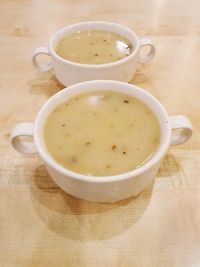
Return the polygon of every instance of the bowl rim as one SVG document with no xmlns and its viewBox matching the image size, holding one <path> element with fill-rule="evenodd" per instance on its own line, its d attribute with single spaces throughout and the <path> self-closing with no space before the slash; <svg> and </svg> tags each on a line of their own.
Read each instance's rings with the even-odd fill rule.
<svg viewBox="0 0 200 267">
<path fill-rule="evenodd" d="M 50 53 L 53 57 L 65 64 L 67 63 L 68 64 L 75 67 L 90 69 L 102 69 L 109 68 L 123 64 L 131 60 L 137 55 L 139 48 L 139 39 L 135 32 L 124 26 L 116 23 L 103 21 L 84 21 L 86 22 L 75 23 L 77 24 L 72 24 L 62 28 L 55 33 L 51 38 L 48 45 Z M 135 39 L 135 43 L 133 44 L 129 38 L 126 38 L 134 45 L 134 49 L 132 53 L 126 57 L 122 59 L 110 63 L 98 64 L 91 64 L 79 63 L 65 59 L 59 56 L 55 51 L 54 47 L 54 43 L 56 39 L 59 35 L 64 35 L 64 31 L 65 32 L 74 28 L 82 27 L 83 26 L 87 26 L 88 24 L 88 28 L 91 25 L 96 25 L 98 29 L 102 28 L 99 26 L 103 25 L 105 26 L 107 25 L 113 27 L 118 28 L 127 33 L 131 35 Z"/>
<path fill-rule="evenodd" d="M 169 118 L 167 113 L 165 109 L 159 101 L 152 95 L 148 92 L 141 88 L 132 84 L 117 81 L 109 80 L 94 80 L 92 81 L 88 81 L 75 84 L 58 92 L 47 100 L 43 105 L 39 111 L 37 115 L 35 120 L 33 137 L 40 156 L 45 163 L 50 167 L 59 173 L 65 176 L 70 177 L 76 180 L 95 183 L 105 183 L 116 182 L 132 178 L 141 175 L 150 169 L 158 163 L 162 159 L 169 147 L 171 138 L 171 128 L 169 122 Z M 49 114 L 48 107 L 49 109 L 50 104 L 66 94 L 66 92 L 70 93 L 70 91 L 77 90 L 82 87 L 89 87 L 94 85 L 96 88 L 100 89 L 101 86 L 109 85 L 124 88 L 126 87 L 138 91 L 150 99 L 154 105 L 156 105 L 159 109 L 160 114 L 164 117 L 165 121 L 163 121 L 166 130 L 165 135 L 165 139 L 161 143 L 159 148 L 157 152 L 145 163 L 141 166 L 131 171 L 116 175 L 106 176 L 91 176 L 78 173 L 67 169 L 63 167 L 52 158 L 44 148 L 44 143 L 40 134 L 42 126 L 39 123 L 45 113 Z M 58 100 L 57 101 L 57 104 L 53 104 L 54 108 L 60 101 Z"/>
</svg>

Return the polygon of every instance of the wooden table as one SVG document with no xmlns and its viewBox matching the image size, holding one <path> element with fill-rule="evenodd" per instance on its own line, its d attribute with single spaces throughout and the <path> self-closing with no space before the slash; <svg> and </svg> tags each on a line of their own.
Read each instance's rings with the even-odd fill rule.
<svg viewBox="0 0 200 267">
<path fill-rule="evenodd" d="M 0 124 L 0 257 L 0 267 L 37 267 L 41 266 L 56 267 L 158 267 L 196 267 L 200 265 L 200 122 L 200 0 L 175 0 L 142 0 L 138 1 L 130 0 L 119 1 L 115 0 L 106 1 L 94 0 L 85 1 L 81 0 L 39 1 L 29 0 L 3 0 L 0 6 Z M 194 124 L 194 136 L 187 144 L 170 149 L 155 180 L 155 184 L 145 190 L 136 198 L 129 199 L 113 204 L 95 204 L 73 198 L 57 187 L 48 175 L 38 156 L 24 156 L 14 151 L 9 142 L 9 136 L 11 129 L 16 123 L 24 121 L 33 121 L 41 105 L 52 95 L 64 87 L 55 78 L 53 73 L 41 74 L 35 71 L 31 62 L 31 55 L 34 48 L 42 45 L 46 46 L 51 35 L 60 28 L 66 25 L 85 20 L 107 20 L 122 24 L 134 30 L 138 35 L 151 37 L 157 48 L 156 58 L 149 64 L 139 66 L 133 83 L 148 90 L 160 100 L 170 114 L 183 114 L 188 116 Z"/>
</svg>

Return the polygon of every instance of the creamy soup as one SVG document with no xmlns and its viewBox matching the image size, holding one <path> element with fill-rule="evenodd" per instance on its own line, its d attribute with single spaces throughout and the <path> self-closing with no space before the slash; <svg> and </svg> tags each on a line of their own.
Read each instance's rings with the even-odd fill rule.
<svg viewBox="0 0 200 267">
<path fill-rule="evenodd" d="M 52 157 L 62 166 L 72 171 L 87 175 L 103 176 L 119 174 L 133 170 L 139 167 L 152 157 L 157 149 L 159 144 L 160 136 L 160 127 L 157 119 L 153 112 L 141 101 L 131 96 L 118 92 L 97 90 L 97 91 L 82 93 L 73 97 L 66 102 L 58 105 L 49 115 L 44 126 L 44 138 L 47 149 Z"/>
<path fill-rule="evenodd" d="M 80 31 L 65 37 L 62 39 L 60 41 L 55 49 L 57 54 L 65 59 L 79 63 L 86 64 L 101 64 L 110 63 L 124 58 L 131 54 L 133 50 L 133 46 L 131 45 L 130 41 L 123 36 L 117 34 L 113 32 L 102 31 L 98 30 L 89 30 L 87 31 Z"/>
</svg>

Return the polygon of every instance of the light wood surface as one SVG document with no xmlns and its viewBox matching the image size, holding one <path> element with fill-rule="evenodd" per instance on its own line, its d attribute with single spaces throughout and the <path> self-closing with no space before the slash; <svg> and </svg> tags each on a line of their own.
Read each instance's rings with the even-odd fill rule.
<svg viewBox="0 0 200 267">
<path fill-rule="evenodd" d="M 200 0 L 174 0 L 126 0 L 122 1 L 116 0 L 103 1 L 97 0 L 84 1 L 80 0 L 3 0 L 0 5 L 0 173 L 0 267 L 12 267 L 43 266 L 54 267 L 157 267 L 196 267 L 200 265 L 200 122 Z M 138 196 L 115 204 L 95 204 L 73 198 L 58 188 L 49 177 L 38 156 L 25 156 L 15 152 L 8 142 L 11 129 L 16 123 L 24 121 L 33 121 L 41 105 L 52 95 L 64 87 L 55 80 L 53 73 L 41 74 L 35 71 L 31 62 L 31 55 L 34 48 L 41 45 L 46 46 L 52 34 L 63 26 L 85 20 L 107 20 L 122 24 L 134 30 L 138 35 L 151 37 L 158 50 L 153 61 L 147 65 L 140 65 L 132 83 L 144 88 L 153 94 L 163 103 L 170 115 L 181 114 L 187 115 L 194 124 L 194 135 L 187 144 L 171 148 L 165 159 L 153 185 Z"/>
</svg>

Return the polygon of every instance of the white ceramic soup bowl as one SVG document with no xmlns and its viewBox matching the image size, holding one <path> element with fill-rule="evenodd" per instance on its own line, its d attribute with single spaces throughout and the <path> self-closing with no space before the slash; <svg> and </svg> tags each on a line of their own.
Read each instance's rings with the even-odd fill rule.
<svg viewBox="0 0 200 267">
<path fill-rule="evenodd" d="M 40 71 L 45 72 L 53 69 L 56 77 L 61 83 L 67 86 L 80 82 L 90 80 L 106 79 L 111 80 L 117 80 L 127 82 L 131 80 L 135 76 L 137 62 L 142 63 L 146 63 L 150 61 L 153 57 L 155 53 L 155 48 L 150 39 L 148 38 L 139 38 L 134 32 L 127 28 L 118 24 L 113 23 L 109 22 L 99 21 L 90 21 L 76 24 L 70 25 L 56 32 L 50 40 L 48 48 L 42 47 L 38 47 L 34 52 L 32 57 L 32 61 L 35 67 Z M 61 57 L 55 52 L 55 48 L 60 40 L 64 37 L 70 35 L 79 31 L 85 31 L 87 30 L 100 30 L 112 32 L 122 35 L 128 39 L 131 43 L 134 48 L 134 50 L 130 55 L 123 59 L 110 63 L 97 65 L 95 64 L 81 64 L 70 61 L 65 59 Z M 41 54 L 49 55 L 51 58 L 51 62 L 47 64 L 40 64 L 37 57 Z M 146 55 L 140 56 L 139 54 L 140 48 L 145 46 L 149 46 L 150 50 Z"/>
<path fill-rule="evenodd" d="M 76 84 L 64 89 L 53 96 L 43 105 L 38 114 L 34 123 L 19 123 L 12 129 L 11 136 L 11 142 L 14 148 L 18 151 L 25 154 L 30 154 L 38 152 L 54 182 L 60 186 L 63 190 L 76 197 L 90 201 L 101 202 L 112 202 L 127 198 L 133 195 L 136 195 L 153 181 L 163 158 L 167 151 L 170 145 L 178 145 L 184 143 L 191 137 L 192 131 L 192 126 L 189 120 L 184 116 L 169 116 L 164 108 L 156 98 L 144 90 L 133 85 L 117 81 L 99 80 Z M 152 158 L 148 160 L 145 164 L 138 168 L 122 174 L 110 176 L 90 176 L 84 175 L 68 170 L 57 163 L 48 152 L 45 146 L 43 135 L 43 126 L 49 113 L 59 104 L 82 92 L 97 90 L 110 90 L 124 93 L 137 98 L 144 102 L 154 113 L 159 121 L 161 132 L 161 137 L 158 149 Z M 33 142 L 30 143 L 22 141 L 21 136 L 33 136 Z"/>
</svg>

